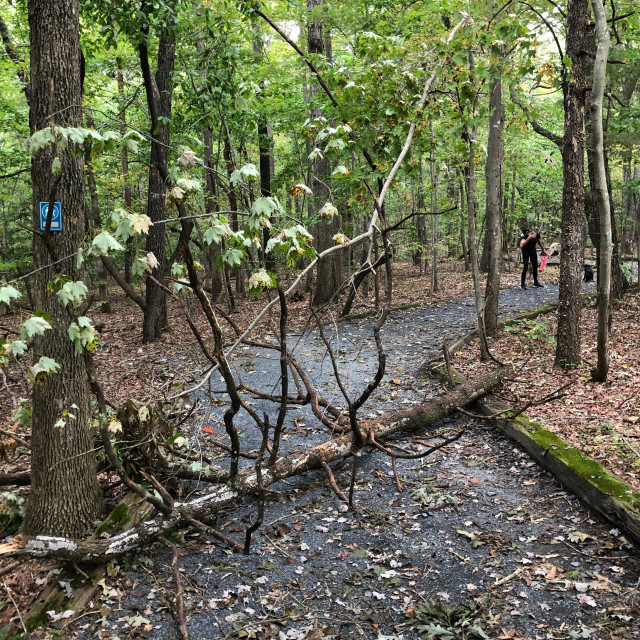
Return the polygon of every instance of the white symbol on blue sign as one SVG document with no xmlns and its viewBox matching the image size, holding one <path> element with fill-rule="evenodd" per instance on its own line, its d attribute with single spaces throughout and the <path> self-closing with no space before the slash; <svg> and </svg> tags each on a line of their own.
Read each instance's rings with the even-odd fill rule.
<svg viewBox="0 0 640 640">
<path fill-rule="evenodd" d="M 62 231 L 62 207 L 61 202 L 55 202 L 50 227 L 50 231 Z M 40 224 L 40 230 L 44 231 L 46 227 L 47 216 L 49 207 L 49 202 L 39 202 Z"/>
</svg>

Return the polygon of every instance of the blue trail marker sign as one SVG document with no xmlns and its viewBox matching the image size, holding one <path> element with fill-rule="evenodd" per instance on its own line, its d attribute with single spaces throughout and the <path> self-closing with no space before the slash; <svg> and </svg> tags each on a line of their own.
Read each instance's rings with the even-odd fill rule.
<svg viewBox="0 0 640 640">
<path fill-rule="evenodd" d="M 50 230 L 53 231 L 62 231 L 63 227 L 62 222 L 62 207 L 61 202 L 55 202 L 51 221 Z M 45 231 L 49 206 L 49 202 L 43 202 L 39 202 L 40 224 L 40 230 Z"/>
</svg>

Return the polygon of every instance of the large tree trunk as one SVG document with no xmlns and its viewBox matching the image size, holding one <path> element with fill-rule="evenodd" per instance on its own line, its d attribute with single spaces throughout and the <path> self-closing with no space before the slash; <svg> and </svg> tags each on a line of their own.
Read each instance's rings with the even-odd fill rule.
<svg viewBox="0 0 640 640">
<path fill-rule="evenodd" d="M 586 49 L 588 21 L 588 0 L 569 0 L 567 10 L 566 50 L 571 62 L 571 70 L 563 82 L 564 110 L 564 135 L 562 143 L 563 169 L 563 199 L 561 244 L 562 248 L 560 266 L 557 341 L 555 364 L 563 367 L 573 367 L 581 362 L 580 339 L 582 258 L 585 192 L 584 187 L 584 135 L 586 87 L 584 53 Z"/>
<path fill-rule="evenodd" d="M 148 60 L 141 60 L 148 106 L 151 116 L 151 132 L 152 136 L 149 170 L 148 202 L 147 213 L 154 225 L 150 229 L 146 239 L 146 251 L 153 253 L 158 262 L 158 266 L 154 271 L 154 276 L 161 282 L 167 267 L 165 243 L 166 224 L 157 222 L 166 218 L 166 181 L 168 161 L 169 125 L 163 123 L 160 118 L 171 118 L 172 110 L 172 93 L 173 87 L 172 76 L 174 68 L 175 42 L 172 36 L 163 35 L 159 38 L 157 71 L 153 76 L 148 69 Z M 164 290 L 148 277 L 146 283 L 146 306 L 143 323 L 143 342 L 151 342 L 159 338 L 162 331 L 168 328 L 166 297 Z"/>
<path fill-rule="evenodd" d="M 320 305 L 329 302 L 338 290 L 340 284 L 338 260 L 343 256 L 337 256 L 339 252 L 335 252 L 318 262 L 313 305 Z M 316 157 L 311 164 L 311 180 L 310 187 L 315 195 L 309 199 L 310 205 L 316 210 L 310 211 L 311 215 L 315 215 L 330 198 L 328 183 L 330 179 L 330 163 L 326 157 Z M 339 228 L 339 217 L 335 216 L 332 220 L 323 220 L 315 228 L 316 250 L 319 254 L 333 245 L 333 237 Z M 326 55 L 325 44 L 323 33 L 323 23 L 312 15 L 308 25 L 308 53 L 313 56 Z M 316 82 L 310 81 L 310 101 L 313 102 L 322 91 Z M 323 4 L 324 0 L 307 0 L 307 11 L 311 14 Z M 311 107 L 311 118 L 323 117 L 324 111 L 316 106 Z"/>
<path fill-rule="evenodd" d="M 146 546 L 153 540 L 169 533 L 193 519 L 200 520 L 218 512 L 238 501 L 242 497 L 256 490 L 258 483 L 255 471 L 237 476 L 235 487 L 224 485 L 190 502 L 176 504 L 174 512 L 170 517 L 162 515 L 137 525 L 129 530 L 110 539 L 88 539 L 77 541 L 58 539 L 34 539 L 0 546 L 0 555 L 27 555 L 77 561 L 100 562 Z M 363 434 L 372 433 L 377 442 L 397 432 L 414 432 L 428 427 L 460 407 L 464 406 L 491 392 L 501 384 L 502 379 L 512 373 L 512 369 L 505 367 L 481 375 L 454 388 L 446 394 L 435 398 L 422 405 L 383 416 L 379 419 L 362 421 L 361 427 Z M 353 455 L 353 439 L 351 433 L 304 450 L 295 452 L 281 458 L 271 467 L 262 471 L 262 486 L 266 487 L 280 480 L 322 467 L 323 463 L 329 463 Z"/>
<path fill-rule="evenodd" d="M 488 241 L 486 265 L 488 272 L 485 295 L 485 327 L 488 336 L 495 337 L 498 332 L 498 304 L 500 280 L 501 256 L 502 200 L 502 174 L 504 158 L 504 147 L 503 134 L 504 114 L 502 102 L 502 85 L 500 72 L 496 70 L 497 74 L 491 85 L 490 98 L 489 130 L 485 171 L 486 187 L 486 232 L 485 237 Z"/>
<path fill-rule="evenodd" d="M 35 306 L 49 315 L 52 328 L 33 342 L 33 357 L 36 362 L 42 355 L 51 358 L 60 365 L 60 370 L 35 381 L 32 394 L 31 489 L 22 530 L 28 534 L 78 536 L 86 532 L 101 513 L 102 503 L 96 475 L 95 459 L 91 452 L 93 445 L 89 427 L 91 415 L 87 370 L 84 357 L 75 353 L 75 346 L 66 333 L 73 318 L 47 286 L 58 270 L 76 281 L 84 279 L 83 269 L 78 267 L 75 255 L 84 238 L 85 226 L 84 176 L 82 158 L 61 150 L 56 151 L 62 167 L 57 177 L 52 174 L 53 148 L 49 146 L 33 156 L 31 167 L 33 226 L 39 228 L 39 201 L 59 200 L 62 204 L 63 231 L 34 234 Z M 55 123 L 78 128 L 82 123 L 82 93 L 80 59 L 78 0 L 30 0 L 28 4 L 30 39 L 31 98 L 29 116 L 31 133 Z M 46 266 L 63 256 L 73 256 L 59 263 L 55 269 Z"/>
</svg>

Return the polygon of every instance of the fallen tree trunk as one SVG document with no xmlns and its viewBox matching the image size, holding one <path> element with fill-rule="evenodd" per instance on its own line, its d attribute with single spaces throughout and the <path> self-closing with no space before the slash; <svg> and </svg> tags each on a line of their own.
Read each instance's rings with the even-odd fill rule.
<svg viewBox="0 0 640 640">
<path fill-rule="evenodd" d="M 44 536 L 31 537 L 17 536 L 12 543 L 0 545 L 0 556 L 23 556 L 55 558 L 75 562 L 101 562 L 147 546 L 153 541 L 183 526 L 188 526 L 221 510 L 258 488 L 258 480 L 255 472 L 238 475 L 233 485 L 218 487 L 200 497 L 189 502 L 173 504 L 172 514 L 161 514 L 111 538 L 74 540 L 64 538 Z M 396 432 L 411 432 L 426 428 L 451 413 L 458 407 L 464 406 L 493 391 L 512 371 L 510 367 L 502 367 L 468 381 L 445 394 L 417 407 L 392 413 L 379 419 L 362 421 L 361 426 L 363 434 L 371 432 L 377 442 Z M 280 480 L 319 468 L 323 465 L 354 454 L 352 435 L 347 434 L 306 450 L 294 452 L 281 458 L 271 467 L 262 471 L 262 485 L 266 487 Z"/>
</svg>

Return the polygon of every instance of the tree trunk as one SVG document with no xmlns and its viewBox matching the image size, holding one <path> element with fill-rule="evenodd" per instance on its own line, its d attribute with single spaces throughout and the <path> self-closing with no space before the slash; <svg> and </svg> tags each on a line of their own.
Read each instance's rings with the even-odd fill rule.
<svg viewBox="0 0 640 640">
<path fill-rule="evenodd" d="M 465 213 L 466 209 L 465 202 L 466 204 L 466 193 L 463 180 L 461 178 L 459 181 L 460 207 L 460 238 L 465 268 L 465 272 L 470 271 L 470 265 L 468 243 L 465 234 L 465 222 L 467 222 Z"/>
<path fill-rule="evenodd" d="M 601 0 L 591 0 L 597 31 L 598 43 L 594 68 L 591 101 L 591 115 L 592 145 L 595 158 L 594 167 L 595 189 L 600 222 L 600 257 L 597 282 L 598 286 L 597 364 L 592 376 L 596 382 L 606 382 L 609 366 L 608 334 L 611 309 L 611 264 L 612 252 L 611 217 L 604 152 L 603 111 L 602 105 L 606 80 L 606 70 L 609 48 L 610 37 Z"/>
<path fill-rule="evenodd" d="M 32 485 L 22 529 L 25 534 L 77 536 L 86 532 L 102 511 L 102 500 L 97 482 L 95 458 L 91 452 L 93 445 L 89 427 L 91 412 L 86 362 L 83 356 L 75 354 L 75 344 L 67 337 L 72 315 L 46 287 L 57 271 L 78 281 L 83 279 L 84 269 L 78 267 L 75 255 L 84 238 L 84 179 L 82 158 L 61 150 L 56 151 L 62 167 L 57 177 L 52 174 L 53 148 L 48 146 L 33 157 L 31 166 L 33 226 L 39 228 L 39 201 L 59 200 L 62 204 L 63 231 L 34 234 L 34 267 L 37 271 L 34 277 L 35 306 L 49 315 L 52 328 L 33 342 L 34 361 L 45 355 L 60 364 L 60 371 L 45 376 L 33 385 L 32 406 L 31 473 Z M 78 0 L 29 0 L 31 95 L 29 118 L 31 133 L 53 124 L 54 116 L 60 125 L 78 127 L 82 125 L 82 90 L 81 81 Z M 59 263 L 56 269 L 46 266 L 63 256 L 74 256 Z"/>
<path fill-rule="evenodd" d="M 211 127 L 206 127 L 203 133 L 204 149 L 205 179 L 206 183 L 205 202 L 206 212 L 212 216 L 219 210 L 218 207 L 216 177 L 213 171 L 213 139 Z M 217 261 L 221 253 L 222 248 L 220 243 L 212 242 L 207 250 L 207 260 L 209 264 L 209 276 L 211 284 L 211 296 L 215 302 L 223 291 L 223 272 L 218 268 Z"/>
<path fill-rule="evenodd" d="M 328 303 L 338 290 L 340 284 L 338 260 L 342 258 L 336 254 L 342 252 L 336 252 L 319 261 L 317 267 L 315 289 L 313 300 L 313 305 L 320 305 Z M 314 217 L 330 198 L 328 183 L 330 179 L 330 163 L 326 157 L 316 157 L 311 164 L 311 180 L 310 187 L 314 194 L 309 200 L 310 206 L 314 209 L 310 213 Z M 339 215 L 330 220 L 321 221 L 315 228 L 316 250 L 319 254 L 334 244 L 333 237 L 339 228 Z M 311 15 L 308 26 L 308 53 L 312 56 L 326 55 L 325 44 L 323 34 L 323 23 L 315 16 Z M 310 81 L 310 101 L 313 102 L 322 91 L 316 82 Z M 323 5 L 324 0 L 307 0 L 307 10 L 310 15 L 319 7 Z M 324 116 L 324 111 L 316 106 L 311 106 L 311 119 Z"/>
<path fill-rule="evenodd" d="M 555 364 L 567 368 L 579 364 L 581 360 L 580 339 L 582 258 L 585 193 L 584 186 L 584 133 L 586 88 L 584 54 L 586 47 L 588 20 L 588 0 L 569 0 L 567 10 L 566 48 L 571 64 L 570 75 L 563 80 L 564 114 L 564 134 L 562 142 L 563 170 L 563 197 L 561 245 L 562 249 L 560 265 L 557 340 Z"/>
<path fill-rule="evenodd" d="M 438 259 L 437 251 L 438 237 L 438 215 L 431 215 L 431 241 L 432 251 L 430 277 L 431 293 L 438 291 L 438 273 L 437 269 Z M 438 200 L 437 195 L 437 170 L 435 154 L 436 146 L 433 131 L 433 123 L 430 123 L 430 127 L 432 143 L 431 146 L 432 154 L 430 164 L 431 192 L 430 203 L 431 211 L 435 212 Z"/>
<path fill-rule="evenodd" d="M 498 307 L 502 245 L 501 240 L 502 216 L 502 174 L 504 158 L 504 147 L 503 134 L 504 114 L 502 102 L 502 85 L 500 71 L 496 69 L 496 74 L 491 85 L 489 112 L 489 131 L 487 149 L 487 158 L 485 168 L 486 192 L 486 230 L 485 239 L 488 238 L 487 265 L 488 272 L 485 295 L 485 323 L 487 335 L 495 338 L 498 333 Z"/>
<path fill-rule="evenodd" d="M 121 166 L 123 185 L 123 200 L 125 210 L 131 212 L 132 198 L 130 179 L 128 152 L 126 146 L 122 144 L 121 159 Z M 118 98 L 122 106 L 118 116 L 120 120 L 120 131 L 121 135 L 127 134 L 126 115 L 124 107 L 125 102 L 124 81 L 121 65 L 121 57 L 116 58 L 118 66 L 116 77 L 118 89 Z M 126 241 L 126 245 L 124 259 L 124 279 L 127 284 L 131 284 L 131 268 L 133 263 L 134 253 L 134 237 L 130 236 Z"/>
<path fill-rule="evenodd" d="M 157 70 L 154 77 L 148 68 L 148 60 L 142 61 L 147 102 L 151 117 L 151 132 L 152 136 L 149 169 L 148 203 L 147 214 L 154 224 L 149 230 L 146 240 L 146 251 L 153 253 L 159 263 L 153 274 L 161 283 L 167 268 L 166 249 L 166 224 L 157 222 L 166 218 L 166 185 L 164 177 L 168 172 L 168 149 L 170 129 L 160 118 L 172 118 L 172 93 L 173 87 L 172 76 L 174 68 L 175 44 L 173 37 L 165 34 L 159 38 Z M 146 278 L 146 306 L 143 323 L 143 342 L 151 342 L 159 338 L 162 331 L 168 328 L 166 297 L 165 291 L 151 279 Z"/>
</svg>

